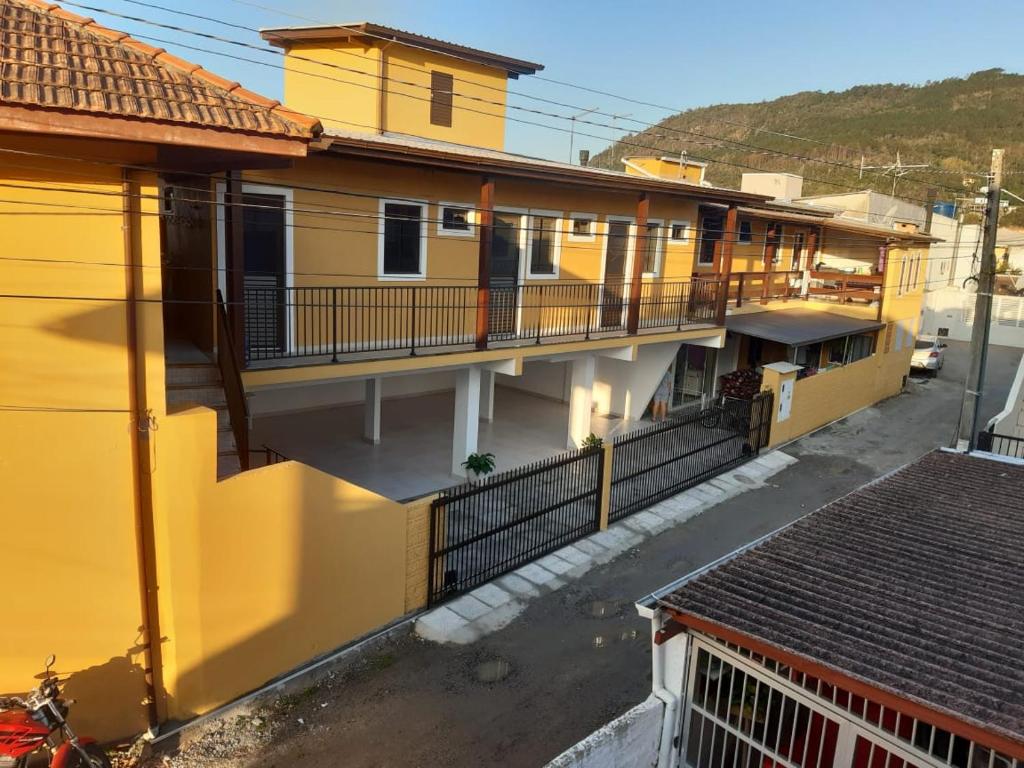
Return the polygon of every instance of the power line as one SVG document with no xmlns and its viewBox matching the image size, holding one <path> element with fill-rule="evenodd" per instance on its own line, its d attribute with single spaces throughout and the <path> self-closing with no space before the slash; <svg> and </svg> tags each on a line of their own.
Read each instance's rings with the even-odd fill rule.
<svg viewBox="0 0 1024 768">
<path fill-rule="evenodd" d="M 283 57 L 285 53 L 221 36 L 123 14 L 108 9 L 68 1 L 68 5 L 190 35 Z M 805 162 L 816 163 L 853 170 L 863 170 L 859 166 L 776 150 L 718 136 L 664 126 L 658 126 L 642 121 L 630 120 L 650 127 L 682 134 L 692 135 L 763 153 L 776 155 Z M 502 109 L 508 108 L 555 119 L 582 123 L 615 131 L 627 132 L 617 126 L 565 115 L 499 102 L 468 94 L 452 92 L 462 98 L 498 107 Z M 340 70 L 376 80 L 385 79 L 399 84 L 427 90 L 432 89 L 429 85 L 375 75 L 363 71 L 294 54 L 289 54 L 295 59 L 321 67 Z M 234 28 L 259 33 L 257 30 L 211 17 L 172 9 L 140 0 L 123 0 L 137 5 L 158 9 L 171 13 L 221 24 Z M 532 121 L 517 120 L 503 115 L 453 104 L 453 108 L 495 118 L 500 118 L 535 126 L 575 134 L 575 131 Z M 309 72 L 297 72 L 303 75 L 311 76 L 377 91 L 380 86 L 343 80 Z M 215 51 L 205 51 L 212 54 L 225 56 L 284 70 L 284 67 Z M 412 94 L 395 93 L 400 96 L 430 103 L 431 97 L 418 97 Z M 351 125 L 346 121 L 318 115 L 310 115 L 319 119 Z M 937 185 L 929 181 L 913 179 L 908 176 L 907 180 L 922 184 Z M 578 134 L 605 141 L 617 141 L 613 138 Z M 557 102 L 551 102 L 563 107 L 574 109 L 574 105 Z M 175 44 L 174 42 L 140 36 L 144 39 L 152 39 L 162 43 Z M 725 163 L 724 161 L 707 158 L 697 158 L 709 162 Z M 808 178 L 819 183 L 831 183 L 825 180 Z M 672 138 L 661 133 L 657 138 Z M 961 191 L 957 188 L 943 187 L 952 191 Z M 624 143 L 623 139 L 618 139 L 619 145 Z"/>
</svg>

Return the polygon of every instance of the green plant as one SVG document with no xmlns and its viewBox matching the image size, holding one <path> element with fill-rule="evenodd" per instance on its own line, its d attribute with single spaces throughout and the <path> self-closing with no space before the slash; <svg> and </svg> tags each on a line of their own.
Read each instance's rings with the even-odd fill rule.
<svg viewBox="0 0 1024 768">
<path fill-rule="evenodd" d="M 603 439 L 597 436 L 593 433 L 590 433 L 582 442 L 582 449 L 588 449 L 599 448 L 603 446 Z"/>
<path fill-rule="evenodd" d="M 493 453 L 471 453 L 461 465 L 468 471 L 473 472 L 474 476 L 478 478 L 484 475 L 490 474 L 495 469 L 495 457 Z"/>
</svg>

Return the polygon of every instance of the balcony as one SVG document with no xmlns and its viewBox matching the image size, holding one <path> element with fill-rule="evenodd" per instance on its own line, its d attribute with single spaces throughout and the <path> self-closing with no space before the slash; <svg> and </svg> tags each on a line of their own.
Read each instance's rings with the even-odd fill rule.
<svg viewBox="0 0 1024 768">
<path fill-rule="evenodd" d="M 876 305 L 881 301 L 885 278 L 880 274 L 864 274 L 840 271 L 813 271 L 734 272 L 729 274 L 726 286 L 729 305 L 738 308 L 751 303 L 764 303 L 777 300 L 811 299 L 845 304 Z"/>
<path fill-rule="evenodd" d="M 679 331 L 688 326 L 717 324 L 720 282 L 716 280 L 691 279 L 682 281 L 644 282 L 635 298 L 627 281 L 611 283 L 553 282 L 499 286 L 482 291 L 476 285 L 386 286 L 246 287 L 244 294 L 245 362 L 248 369 L 296 365 L 310 365 L 392 357 L 630 336 L 647 333 Z"/>
</svg>

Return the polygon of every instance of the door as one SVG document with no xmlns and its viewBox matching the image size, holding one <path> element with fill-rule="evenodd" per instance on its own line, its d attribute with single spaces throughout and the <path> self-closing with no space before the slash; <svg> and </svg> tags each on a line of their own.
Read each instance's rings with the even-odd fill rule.
<svg viewBox="0 0 1024 768">
<path fill-rule="evenodd" d="M 286 312 L 289 302 L 286 287 L 286 242 L 285 199 L 283 195 L 263 194 L 243 194 L 245 330 L 246 346 L 250 356 L 256 359 L 285 352 L 286 347 Z"/>
<path fill-rule="evenodd" d="M 630 223 L 621 221 L 609 221 L 605 257 L 605 266 L 600 327 L 604 329 L 621 327 L 623 320 L 623 309 L 626 293 L 625 272 L 626 268 Z"/>
<path fill-rule="evenodd" d="M 672 408 L 682 407 L 691 403 L 701 401 L 705 395 L 710 396 L 714 394 L 714 376 L 717 357 L 717 350 L 699 346 L 683 344 L 680 348 L 675 362 L 674 383 L 671 404 Z"/>
<path fill-rule="evenodd" d="M 698 264 L 703 266 L 714 265 L 714 260 L 716 243 L 722 238 L 724 227 L 724 218 L 719 215 L 705 215 L 701 218 L 700 229 L 700 246 L 698 256 Z"/>
<path fill-rule="evenodd" d="M 516 300 L 520 270 L 521 250 L 520 246 L 521 230 L 521 215 L 496 212 L 493 218 L 493 237 L 492 241 L 489 312 L 490 318 L 490 336 L 497 339 L 514 337 L 516 328 Z"/>
</svg>

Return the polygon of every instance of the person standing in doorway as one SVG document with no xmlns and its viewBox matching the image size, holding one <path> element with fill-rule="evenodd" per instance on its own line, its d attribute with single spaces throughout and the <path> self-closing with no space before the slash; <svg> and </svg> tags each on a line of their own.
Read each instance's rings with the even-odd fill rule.
<svg viewBox="0 0 1024 768">
<path fill-rule="evenodd" d="M 667 419 L 668 409 L 672 390 L 673 380 L 673 374 L 671 366 L 665 373 L 660 382 L 653 398 L 652 413 L 652 418 L 655 423 L 663 422 Z"/>
</svg>

